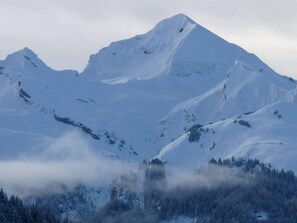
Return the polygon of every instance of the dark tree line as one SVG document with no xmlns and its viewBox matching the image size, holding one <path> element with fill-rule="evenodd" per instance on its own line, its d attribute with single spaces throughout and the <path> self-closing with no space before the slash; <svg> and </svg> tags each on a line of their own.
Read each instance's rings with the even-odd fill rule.
<svg viewBox="0 0 297 223">
<path fill-rule="evenodd" d="M 216 166 L 218 171 L 220 168 L 226 168 L 242 177 L 246 178 L 248 183 L 223 183 L 212 188 L 200 187 L 188 187 L 184 184 L 166 190 L 166 180 L 164 164 L 159 160 L 155 160 L 141 165 L 145 172 L 145 179 L 143 187 L 143 191 L 144 203 L 142 207 L 126 201 L 116 196 L 103 208 L 91 222 L 129 222 L 132 218 L 136 222 L 158 222 L 162 220 L 168 220 L 180 216 L 185 216 L 197 219 L 197 223 L 253 223 L 259 220 L 263 220 L 270 223 L 297 223 L 297 179 L 292 171 L 277 170 L 272 169 L 270 165 L 264 164 L 257 160 L 253 160 L 233 159 L 217 160 L 212 159 L 208 165 Z M 207 168 L 202 168 L 195 171 L 191 177 L 200 179 L 201 175 L 206 174 Z"/>
<path fill-rule="evenodd" d="M 268 217 L 268 222 L 283 222 L 290 223 L 297 222 L 297 179 L 292 171 L 280 171 L 273 169 L 268 165 L 262 163 L 258 160 L 242 160 L 229 159 L 223 160 L 210 160 L 210 164 L 224 167 L 233 168 L 235 173 L 239 170 L 245 173 L 250 182 L 247 184 L 223 184 L 211 189 L 207 188 L 192 188 L 178 187 L 165 193 L 161 200 L 160 207 L 158 214 L 161 219 L 166 219 L 182 215 L 192 217 L 198 217 L 199 222 L 214 222 L 218 223 L 233 222 L 255 222 L 262 217 L 260 213 L 266 213 Z M 195 175 L 203 174 L 203 170 L 198 170 Z"/>
<path fill-rule="evenodd" d="M 82 210 L 86 215 L 82 222 L 95 223 L 124 223 L 128 222 L 157 223 L 163 220 L 169 220 L 181 216 L 186 216 L 195 219 L 197 223 L 253 223 L 259 220 L 271 223 L 297 223 L 297 179 L 292 171 L 277 170 L 272 169 L 270 165 L 262 163 L 258 160 L 233 159 L 211 159 L 209 164 L 194 171 L 191 175 L 191 180 L 172 186 L 166 176 L 165 165 L 161 160 L 157 159 L 141 163 L 140 168 L 144 170 L 143 191 L 138 195 L 135 189 L 138 180 L 136 174 L 132 173 L 125 174 L 111 187 L 110 201 L 90 217 L 91 210 L 82 208 L 87 201 L 81 193 L 75 191 L 73 196 L 62 195 L 52 196 L 42 200 L 36 199 L 34 204 L 25 204 L 22 200 L 15 196 L 8 197 L 4 191 L 0 189 L 0 223 L 43 223 L 70 222 L 66 219 L 62 219 L 61 214 L 68 210 Z M 212 177 L 218 177 L 226 172 L 233 176 L 226 181 L 214 181 L 212 187 L 201 186 L 199 180 L 209 178 L 202 178 L 209 175 L 211 170 Z M 62 200 L 67 205 L 67 210 L 60 210 L 59 204 Z M 77 209 L 76 200 L 83 206 Z M 229 182 L 229 179 L 235 179 L 235 183 Z"/>
<path fill-rule="evenodd" d="M 144 161 L 140 163 L 139 168 L 144 170 L 145 176 L 143 187 L 143 200 L 139 201 L 137 195 L 133 189 L 137 181 L 136 175 L 131 173 L 122 176 L 119 182 L 111 188 L 110 197 L 110 201 L 102 208 L 90 218 L 89 223 L 129 223 L 133 222 L 146 223 L 159 223 L 159 217 L 156 213 L 160 204 L 160 200 L 163 195 L 163 191 L 166 186 L 165 168 L 163 163 L 158 159 L 154 159 L 149 162 Z"/>
<path fill-rule="evenodd" d="M 33 205 L 28 205 L 24 204 L 22 200 L 15 196 L 8 197 L 6 193 L 1 188 L 0 190 L 0 222 L 3 223 L 59 223 L 60 219 L 58 218 L 48 210 L 39 207 L 39 206 L 32 204 Z"/>
</svg>

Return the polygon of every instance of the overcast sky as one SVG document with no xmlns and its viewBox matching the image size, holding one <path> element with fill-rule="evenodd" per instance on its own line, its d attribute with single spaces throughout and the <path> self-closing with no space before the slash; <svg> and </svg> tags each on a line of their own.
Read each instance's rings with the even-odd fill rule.
<svg viewBox="0 0 297 223">
<path fill-rule="evenodd" d="M 203 26 L 227 40 L 236 44 L 257 55 L 275 70 L 280 73 L 297 78 L 297 0 L 178 0 L 0 0 L 0 59 L 4 59 L 6 55 L 23 48 L 28 47 L 38 54 L 43 61 L 55 69 L 76 69 L 80 71 L 85 67 L 90 55 L 95 53 L 101 48 L 113 41 L 131 37 L 135 35 L 144 33 L 153 27 L 158 21 L 179 13 L 184 13 Z"/>
</svg>

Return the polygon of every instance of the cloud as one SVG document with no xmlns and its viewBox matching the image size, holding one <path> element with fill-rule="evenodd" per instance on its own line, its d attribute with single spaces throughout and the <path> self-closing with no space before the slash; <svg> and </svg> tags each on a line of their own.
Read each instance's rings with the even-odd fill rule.
<svg viewBox="0 0 297 223">
<path fill-rule="evenodd" d="M 251 185 L 251 176 L 238 169 L 234 169 L 222 166 L 210 164 L 200 167 L 200 168 L 194 172 L 186 169 L 171 167 L 166 168 L 168 187 L 167 189 L 170 190 L 176 187 L 187 189 L 196 189 L 200 188 L 207 189 L 213 189 L 219 187 L 223 185 L 227 186 L 242 185 Z"/>
<path fill-rule="evenodd" d="M 36 155 L 25 156 L 21 159 L 5 161 L 0 161 L 0 186 L 10 193 L 12 193 L 24 196 L 41 192 L 57 192 L 62 188 L 66 188 L 70 189 L 80 183 L 84 183 L 96 186 L 106 186 L 114 179 L 124 173 L 135 169 L 136 165 L 117 160 L 112 159 L 99 154 L 93 149 L 79 132 L 75 131 L 65 133 L 57 139 L 45 139 L 36 146 L 35 151 L 38 149 L 42 151 Z"/>
<path fill-rule="evenodd" d="M 86 139 L 77 130 L 63 133 L 59 138 L 41 138 L 31 152 L 19 159 L 11 160 L 4 160 L 0 161 L 0 187 L 10 194 L 14 194 L 23 197 L 45 193 L 58 193 L 72 189 L 79 184 L 84 184 L 96 187 L 108 187 L 116 179 L 121 179 L 120 176 L 131 172 L 136 173 L 138 179 L 136 185 L 130 189 L 135 190 L 136 194 L 143 190 L 144 174 L 143 170 L 138 171 L 138 163 L 129 163 L 121 160 L 117 160 L 104 156 L 91 147 Z M 163 180 L 160 184 L 162 189 L 170 190 L 178 186 L 189 189 L 200 188 L 212 189 L 222 185 L 244 185 L 250 183 L 250 177 L 240 171 L 235 171 L 229 168 L 213 165 L 208 165 L 202 168 L 195 175 L 191 169 L 183 169 L 175 166 L 165 165 L 166 181 L 167 187 L 164 187 Z M 154 170 L 164 171 L 155 165 Z"/>
</svg>

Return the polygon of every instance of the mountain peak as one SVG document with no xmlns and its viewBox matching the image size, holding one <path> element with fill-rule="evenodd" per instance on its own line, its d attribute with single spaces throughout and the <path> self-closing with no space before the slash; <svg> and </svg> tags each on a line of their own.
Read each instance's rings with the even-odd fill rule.
<svg viewBox="0 0 297 223">
<path fill-rule="evenodd" d="M 159 22 L 160 23 L 174 24 L 179 24 L 177 23 L 184 22 L 193 24 L 197 24 L 196 22 L 184 14 L 180 13 L 181 14 L 177 14 L 171 17 L 165 19 Z"/>
<path fill-rule="evenodd" d="M 152 29 L 148 32 L 142 35 L 138 35 L 130 39 L 114 42 L 107 47 L 102 49 L 96 54 L 91 56 L 89 63 L 83 72 L 85 74 L 93 80 L 99 80 L 106 83 L 115 84 L 120 84 L 135 80 L 146 80 L 168 75 L 182 77 L 205 74 L 222 75 L 228 72 L 228 66 L 232 66 L 237 59 L 243 57 L 248 57 L 247 52 L 235 45 L 229 43 L 205 28 L 199 25 L 186 15 L 182 14 L 178 14 L 161 21 Z"/>
<path fill-rule="evenodd" d="M 18 59 L 31 58 L 31 59 L 38 58 L 37 54 L 32 51 L 32 50 L 26 47 L 13 53 L 7 56 L 6 60 L 8 60 L 12 58 Z"/>
<path fill-rule="evenodd" d="M 193 24 L 197 24 L 197 23 L 186 15 L 182 13 L 180 13 L 168 18 L 161 21 L 160 23 L 163 23 L 161 22 L 165 23 L 178 24 L 180 22 L 185 22 Z"/>
<path fill-rule="evenodd" d="M 190 18 L 183 14 L 179 14 L 163 20 L 156 24 L 154 28 L 142 35 L 138 35 L 129 39 L 111 43 L 108 47 L 102 49 L 96 54 L 91 56 L 89 63 L 83 72 L 83 74 L 90 74 L 93 80 L 100 80 L 107 83 L 125 83 L 131 80 L 144 80 L 153 78 L 165 74 L 169 73 L 172 65 L 171 61 L 178 49 L 191 33 L 198 25 Z M 202 32 L 206 31 L 201 27 Z"/>
<path fill-rule="evenodd" d="M 35 53 L 30 49 L 26 47 L 13 53 L 8 55 L 4 61 L 3 61 L 5 66 L 8 67 L 13 67 L 15 71 L 17 71 L 21 73 L 28 73 L 26 74 L 39 73 L 41 70 L 46 71 L 51 71 L 52 69 L 47 66 L 38 56 L 36 53 Z"/>
<path fill-rule="evenodd" d="M 187 20 L 195 23 L 191 18 L 186 15 L 182 13 L 179 13 L 169 18 L 182 18 L 187 19 Z"/>
<path fill-rule="evenodd" d="M 27 47 L 24 47 L 23 49 L 18 52 L 20 52 L 27 56 L 36 57 L 37 57 L 37 54 Z"/>
<path fill-rule="evenodd" d="M 193 28 L 198 24 L 184 14 L 178 14 L 163 20 L 158 23 L 157 24 L 151 31 L 152 32 L 159 33 L 163 33 L 161 32 L 167 33 L 168 31 L 172 32 L 173 30 L 173 33 L 170 33 L 171 35 L 181 33 L 184 31 L 186 31 Z"/>
</svg>

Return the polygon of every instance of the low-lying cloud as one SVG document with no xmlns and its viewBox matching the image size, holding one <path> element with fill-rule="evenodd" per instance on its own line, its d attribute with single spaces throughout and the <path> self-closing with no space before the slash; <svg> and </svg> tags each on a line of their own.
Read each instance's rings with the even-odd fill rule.
<svg viewBox="0 0 297 223">
<path fill-rule="evenodd" d="M 88 143 L 86 139 L 77 131 L 68 132 L 56 139 L 44 139 L 34 150 L 40 149 L 41 151 L 36 155 L 24 156 L 20 159 L 16 160 L 0 161 L 0 187 L 2 187 L 9 193 L 13 193 L 22 196 L 31 195 L 31 193 L 48 192 L 57 192 L 62 188 L 66 188 L 70 189 L 74 186 L 80 183 L 90 184 L 96 186 L 101 186 L 109 184 L 113 179 L 130 170 L 135 169 L 135 165 L 130 163 L 112 159 L 96 152 Z"/>
<path fill-rule="evenodd" d="M 234 169 L 223 166 L 209 164 L 202 167 L 195 171 L 183 170 L 185 169 L 170 167 L 172 168 L 167 168 L 168 190 L 172 189 L 176 187 L 181 187 L 185 189 L 196 189 L 200 188 L 209 189 L 214 189 L 223 185 L 226 186 L 243 185 L 247 185 L 251 183 L 251 176 L 244 172 L 239 169 Z"/>
<path fill-rule="evenodd" d="M 129 163 L 122 160 L 117 160 L 101 154 L 93 148 L 80 132 L 75 131 L 65 133 L 57 138 L 43 138 L 35 147 L 30 155 L 28 154 L 20 159 L 0 161 L 0 187 L 4 188 L 9 194 L 16 194 L 22 197 L 44 193 L 56 193 L 70 190 L 79 184 L 85 184 L 98 187 L 107 187 L 114 180 L 123 174 L 138 170 L 138 163 Z M 214 165 L 207 165 L 194 174 L 192 170 L 166 165 L 165 164 L 166 181 L 167 187 L 161 188 L 168 190 L 180 187 L 187 189 L 202 188 L 211 189 L 223 185 L 241 185 L 250 183 L 250 177 L 242 172 L 225 167 Z M 144 172 L 139 172 L 137 186 L 135 189 L 137 193 L 142 191 Z"/>
</svg>

